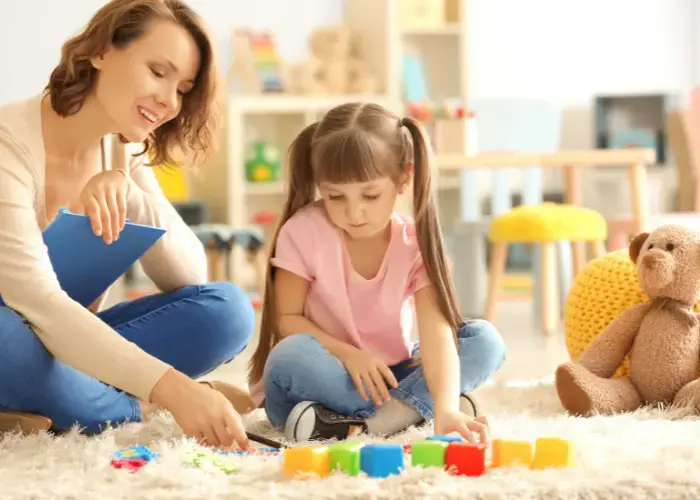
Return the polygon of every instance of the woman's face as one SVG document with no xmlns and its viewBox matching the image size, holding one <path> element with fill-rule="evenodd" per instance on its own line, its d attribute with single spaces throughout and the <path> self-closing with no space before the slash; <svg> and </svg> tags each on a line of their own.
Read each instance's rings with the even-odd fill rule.
<svg viewBox="0 0 700 500">
<path fill-rule="evenodd" d="M 117 132 L 132 142 L 142 142 L 159 126 L 177 116 L 181 109 L 183 96 L 192 90 L 200 63 L 200 55 L 195 41 L 185 29 L 175 23 L 160 21 L 154 23 L 141 37 L 122 49 L 111 48 L 102 56 L 93 59 L 93 66 L 100 72 L 96 88 L 96 98 L 113 122 Z"/>
</svg>

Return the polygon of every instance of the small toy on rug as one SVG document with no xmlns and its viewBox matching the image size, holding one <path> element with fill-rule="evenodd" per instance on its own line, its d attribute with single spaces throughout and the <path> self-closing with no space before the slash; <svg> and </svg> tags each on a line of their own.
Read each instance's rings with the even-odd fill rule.
<svg viewBox="0 0 700 500">
<path fill-rule="evenodd" d="M 700 295 L 700 235 L 688 228 L 675 225 L 665 225 L 650 233 L 644 232 L 634 237 L 629 247 L 629 257 L 635 265 L 641 288 L 650 300 L 630 307 L 624 311 L 601 331 L 585 349 L 577 360 L 558 366 L 555 375 L 556 390 L 564 408 L 572 414 L 583 415 L 631 412 L 647 404 L 690 405 L 700 409 L 700 380 L 697 375 L 700 352 L 700 322 L 693 308 Z M 629 355 L 629 377 L 615 377 L 615 372 Z"/>
<path fill-rule="evenodd" d="M 532 469 L 540 469 L 570 467 L 574 465 L 574 446 L 569 440 L 553 437 L 541 437 L 534 442 L 499 439 L 493 441 L 490 465 L 487 461 L 487 448 L 485 444 L 467 442 L 457 435 L 433 436 L 410 445 L 388 444 L 368 444 L 343 441 L 329 445 L 309 445 L 290 448 L 283 451 L 283 474 L 291 478 L 323 478 L 338 470 L 354 477 L 362 472 L 373 478 L 381 478 L 399 474 L 405 469 L 409 454 L 412 467 L 445 469 L 450 475 L 480 476 L 490 469 L 519 465 Z"/>
<path fill-rule="evenodd" d="M 159 454 L 151 451 L 148 447 L 141 445 L 136 445 L 125 448 L 116 452 L 111 460 L 111 464 L 114 468 L 121 469 L 125 469 L 134 472 L 141 468 L 151 461 L 159 457 Z"/>
<path fill-rule="evenodd" d="M 218 469 L 228 474 L 234 473 L 236 470 L 234 459 L 222 453 L 212 452 L 202 448 L 198 449 L 187 449 L 183 456 L 183 461 L 187 464 L 202 469 L 207 470 Z"/>
</svg>

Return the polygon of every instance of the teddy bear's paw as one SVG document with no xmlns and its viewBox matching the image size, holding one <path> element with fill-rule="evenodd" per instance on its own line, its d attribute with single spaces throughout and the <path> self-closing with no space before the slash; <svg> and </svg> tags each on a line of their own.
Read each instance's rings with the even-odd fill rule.
<svg viewBox="0 0 700 500">
<path fill-rule="evenodd" d="M 592 408 L 592 400 L 589 394 L 585 389 L 585 381 L 587 370 L 581 366 L 573 363 L 568 363 L 558 367 L 555 374 L 555 385 L 560 400 L 564 408 L 570 413 L 576 415 L 586 415 L 590 413 Z"/>
</svg>

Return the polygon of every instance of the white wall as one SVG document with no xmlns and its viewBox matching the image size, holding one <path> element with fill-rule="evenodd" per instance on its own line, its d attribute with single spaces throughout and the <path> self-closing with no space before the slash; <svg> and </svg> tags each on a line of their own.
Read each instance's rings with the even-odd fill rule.
<svg viewBox="0 0 700 500">
<path fill-rule="evenodd" d="M 700 30 L 690 28 L 700 22 L 700 0 L 470 0 L 470 63 L 471 93 L 473 97 L 502 96 L 543 96 L 558 99 L 570 106 L 589 106 L 591 97 L 598 93 L 647 92 L 685 92 L 694 81 L 700 80 Z M 23 0 L 4 3 L 0 17 L 0 64 L 3 75 L 0 81 L 0 104 L 39 91 L 58 58 L 63 40 L 80 29 L 104 0 Z M 227 60 L 228 30 L 231 25 L 249 25 L 273 28 L 277 33 L 282 55 L 291 59 L 301 58 L 306 50 L 306 35 L 313 26 L 340 22 L 344 0 L 189 0 L 211 24 L 222 47 L 222 59 Z"/>
<path fill-rule="evenodd" d="M 555 98 L 573 106 L 590 104 L 590 99 L 594 94 L 640 92 L 685 92 L 691 84 L 693 76 L 692 65 L 699 57 L 693 48 L 700 39 L 696 23 L 693 28 L 694 40 L 691 36 L 691 10 L 700 8 L 696 0 L 471 0 L 470 37 L 470 84 L 473 97 L 536 96 Z"/>
</svg>

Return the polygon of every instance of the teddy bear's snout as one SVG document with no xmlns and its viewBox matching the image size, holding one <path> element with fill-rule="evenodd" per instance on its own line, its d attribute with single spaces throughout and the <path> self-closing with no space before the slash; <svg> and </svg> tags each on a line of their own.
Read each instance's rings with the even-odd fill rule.
<svg viewBox="0 0 700 500">
<path fill-rule="evenodd" d="M 649 284 L 657 288 L 665 286 L 673 280 L 673 258 L 668 254 L 661 251 L 652 251 L 645 254 L 642 259 L 642 266 Z"/>
</svg>

